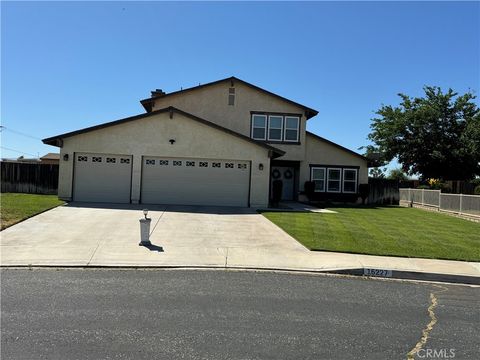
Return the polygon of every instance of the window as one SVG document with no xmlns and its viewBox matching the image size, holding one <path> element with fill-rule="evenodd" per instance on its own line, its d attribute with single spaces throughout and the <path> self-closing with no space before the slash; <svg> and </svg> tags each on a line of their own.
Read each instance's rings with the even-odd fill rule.
<svg viewBox="0 0 480 360">
<path fill-rule="evenodd" d="M 233 169 L 234 168 L 234 164 L 232 163 L 225 163 L 225 168 L 232 168 Z"/>
<path fill-rule="evenodd" d="M 265 115 L 253 115 L 252 120 L 252 138 L 258 140 L 266 140 L 266 128 L 267 116 Z"/>
<path fill-rule="evenodd" d="M 330 192 L 340 192 L 341 190 L 341 169 L 339 168 L 328 168 L 327 185 L 327 191 Z"/>
<path fill-rule="evenodd" d="M 294 142 L 298 142 L 299 140 L 299 117 L 286 116 L 285 119 L 285 123 L 284 140 L 287 141 Z"/>
<path fill-rule="evenodd" d="M 208 167 L 208 162 L 204 162 L 200 161 L 199 163 L 199 167 Z"/>
<path fill-rule="evenodd" d="M 130 159 L 126 158 L 121 158 L 120 163 L 130 164 Z"/>
<path fill-rule="evenodd" d="M 182 166 L 182 161 L 173 161 L 173 166 Z"/>
<path fill-rule="evenodd" d="M 86 156 L 78 156 L 78 161 L 87 161 L 88 159 L 88 157 Z"/>
<path fill-rule="evenodd" d="M 159 160 L 159 165 L 164 166 L 169 164 L 169 161 L 167 160 Z"/>
<path fill-rule="evenodd" d="M 221 163 L 217 162 L 213 162 L 212 165 L 213 168 L 219 168 L 221 167 Z"/>
<path fill-rule="evenodd" d="M 92 162 L 102 162 L 102 158 L 100 157 L 92 157 Z"/>
<path fill-rule="evenodd" d="M 195 161 L 186 161 L 186 166 L 189 167 L 194 167 L 195 165 Z"/>
<path fill-rule="evenodd" d="M 247 165 L 245 164 L 239 164 L 237 165 L 238 169 L 246 169 L 247 167 Z"/>
<path fill-rule="evenodd" d="M 235 102 L 235 88 L 229 88 L 228 102 L 228 106 L 229 105 L 233 106 Z"/>
<path fill-rule="evenodd" d="M 268 130 L 268 140 L 279 141 L 283 140 L 282 139 L 283 117 L 283 116 L 274 115 L 270 115 L 269 117 Z"/>
<path fill-rule="evenodd" d="M 155 160 L 146 160 L 146 165 L 155 165 Z"/>
<path fill-rule="evenodd" d="M 343 169 L 343 192 L 346 193 L 356 193 L 357 191 L 357 170 L 355 169 Z"/>
<path fill-rule="evenodd" d="M 312 180 L 315 184 L 315 191 L 318 192 L 324 192 L 325 190 L 325 181 L 326 169 L 324 168 L 312 168 L 311 171 L 312 171 L 311 176 Z"/>
<path fill-rule="evenodd" d="M 107 157 L 106 160 L 107 163 L 116 163 L 116 158 L 113 158 Z"/>
</svg>

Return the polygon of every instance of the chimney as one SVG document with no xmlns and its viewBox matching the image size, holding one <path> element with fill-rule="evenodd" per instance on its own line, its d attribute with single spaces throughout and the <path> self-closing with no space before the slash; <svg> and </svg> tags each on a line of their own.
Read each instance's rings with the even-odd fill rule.
<svg viewBox="0 0 480 360">
<path fill-rule="evenodd" d="M 151 95 L 152 99 L 154 97 L 160 97 L 166 94 L 162 89 L 156 89 L 155 91 L 151 91 Z"/>
</svg>

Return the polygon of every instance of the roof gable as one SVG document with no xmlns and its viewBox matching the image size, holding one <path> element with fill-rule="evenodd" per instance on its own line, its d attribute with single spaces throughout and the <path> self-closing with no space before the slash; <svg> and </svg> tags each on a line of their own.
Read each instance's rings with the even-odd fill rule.
<svg viewBox="0 0 480 360">
<path fill-rule="evenodd" d="M 336 143 L 324 138 L 317 135 L 311 132 L 307 131 L 306 130 L 306 134 L 320 141 L 324 142 L 342 150 L 360 158 L 363 160 L 368 161 L 368 159 L 366 157 L 351 150 Z"/>
<path fill-rule="evenodd" d="M 158 99 L 162 99 L 166 97 L 179 94 L 193 91 L 207 87 L 213 86 L 225 82 L 231 82 L 233 87 L 234 82 L 240 82 L 246 86 L 269 95 L 277 98 L 281 100 L 299 107 L 304 109 L 307 119 L 317 115 L 318 111 L 298 103 L 274 93 L 242 80 L 232 76 L 227 78 L 189 88 L 176 91 L 169 93 L 165 93 L 157 91 L 152 92 L 152 97 L 145 99 L 141 100 L 140 102 L 147 112 L 152 112 L 153 103 Z"/>
<path fill-rule="evenodd" d="M 61 147 L 62 139 L 97 130 L 141 119 L 146 118 L 163 113 L 170 113 L 170 117 L 173 117 L 174 112 L 198 122 L 229 134 L 269 150 L 272 151 L 273 157 L 283 156 L 285 152 L 281 150 L 264 143 L 256 141 L 244 135 L 238 133 L 227 128 L 225 128 L 216 124 L 174 107 L 169 107 L 147 113 L 121 119 L 89 127 L 71 132 L 66 133 L 43 139 L 42 142 L 48 145 L 57 146 Z"/>
</svg>

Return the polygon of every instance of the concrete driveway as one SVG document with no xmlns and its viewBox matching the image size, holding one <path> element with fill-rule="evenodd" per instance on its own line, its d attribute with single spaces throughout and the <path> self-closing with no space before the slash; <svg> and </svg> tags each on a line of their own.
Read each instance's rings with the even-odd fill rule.
<svg viewBox="0 0 480 360">
<path fill-rule="evenodd" d="M 295 257 L 295 254 L 310 253 L 304 247 L 275 225 L 253 210 L 248 208 L 206 207 L 194 206 L 148 206 L 149 212 L 148 217 L 152 218 L 151 241 L 156 246 L 149 249 L 138 245 L 140 232 L 138 220 L 143 216 L 141 209 L 145 206 L 104 204 L 72 203 L 51 210 L 13 226 L 1 232 L 1 265 L 51 265 L 162 266 L 213 266 L 224 267 L 236 261 L 242 262 L 253 257 L 263 256 L 274 262 L 284 258 Z"/>
</svg>

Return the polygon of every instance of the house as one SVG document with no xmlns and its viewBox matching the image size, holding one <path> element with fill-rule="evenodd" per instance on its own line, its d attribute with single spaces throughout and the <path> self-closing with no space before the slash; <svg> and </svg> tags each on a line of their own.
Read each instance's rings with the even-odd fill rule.
<svg viewBox="0 0 480 360">
<path fill-rule="evenodd" d="M 157 204 L 178 204 L 264 207 L 268 205 L 273 179 L 283 180 L 283 200 L 297 200 L 304 190 L 304 182 L 314 180 L 316 192 L 327 195 L 357 194 L 359 184 L 368 182 L 367 160 L 363 156 L 305 130 L 306 123 L 319 112 L 313 109 L 234 77 L 168 93 L 158 90 L 152 91 L 150 97 L 141 101 L 146 113 L 47 138 L 43 142 L 60 148 L 59 198 L 69 201 Z"/>
<path fill-rule="evenodd" d="M 40 158 L 40 162 L 43 164 L 59 164 L 60 153 L 48 153 L 41 157 Z"/>
</svg>

